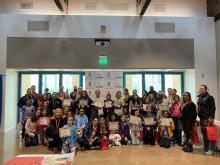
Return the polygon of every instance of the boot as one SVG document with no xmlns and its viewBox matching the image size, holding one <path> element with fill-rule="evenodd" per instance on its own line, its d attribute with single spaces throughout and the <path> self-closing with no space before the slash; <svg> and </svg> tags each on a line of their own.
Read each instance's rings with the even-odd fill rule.
<svg viewBox="0 0 220 165">
<path fill-rule="evenodd" d="M 193 152 L 193 145 L 192 144 L 188 144 L 186 148 L 183 148 L 183 151 L 186 152 Z"/>
<path fill-rule="evenodd" d="M 188 146 L 188 144 L 184 144 L 182 148 L 183 151 L 187 150 Z"/>
</svg>

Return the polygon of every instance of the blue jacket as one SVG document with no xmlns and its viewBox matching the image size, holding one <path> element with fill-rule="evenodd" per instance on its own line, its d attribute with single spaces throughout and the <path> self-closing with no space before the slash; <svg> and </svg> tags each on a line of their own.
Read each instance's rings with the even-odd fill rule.
<svg viewBox="0 0 220 165">
<path fill-rule="evenodd" d="M 71 128 L 70 127 L 71 132 L 71 136 L 67 137 L 63 137 L 62 139 L 64 143 L 67 141 L 70 143 L 74 143 L 75 141 L 75 136 L 76 128 L 73 124 Z M 68 128 L 69 126 L 68 125 L 64 125 L 63 129 L 64 128 Z"/>
</svg>

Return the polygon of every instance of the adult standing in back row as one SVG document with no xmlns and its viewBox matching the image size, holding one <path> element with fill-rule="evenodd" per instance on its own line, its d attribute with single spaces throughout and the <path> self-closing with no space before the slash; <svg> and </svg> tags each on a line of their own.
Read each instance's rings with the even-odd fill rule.
<svg viewBox="0 0 220 165">
<path fill-rule="evenodd" d="M 212 96 L 208 93 L 208 89 L 206 85 L 201 85 L 199 90 L 198 101 L 198 115 L 200 119 L 201 130 L 203 135 L 204 146 L 204 150 L 207 155 L 211 155 L 215 148 L 215 142 L 213 141 L 209 141 L 207 138 L 207 133 L 206 128 L 209 124 L 212 125 L 214 124 L 215 113 L 215 109 L 216 110 L 214 97 Z"/>
</svg>

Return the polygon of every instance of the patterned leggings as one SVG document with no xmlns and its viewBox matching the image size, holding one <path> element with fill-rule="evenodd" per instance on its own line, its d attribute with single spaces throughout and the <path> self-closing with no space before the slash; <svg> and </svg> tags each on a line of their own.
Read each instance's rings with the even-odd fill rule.
<svg viewBox="0 0 220 165">
<path fill-rule="evenodd" d="M 62 149 L 62 153 L 70 153 L 75 152 L 75 147 L 74 143 L 67 143 L 63 142 Z"/>
</svg>

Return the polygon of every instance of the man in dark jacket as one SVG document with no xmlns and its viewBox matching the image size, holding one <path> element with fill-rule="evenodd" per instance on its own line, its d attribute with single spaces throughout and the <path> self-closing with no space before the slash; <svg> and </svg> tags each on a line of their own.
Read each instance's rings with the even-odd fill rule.
<svg viewBox="0 0 220 165">
<path fill-rule="evenodd" d="M 30 99 L 32 100 L 32 103 L 36 110 L 37 106 L 38 108 L 38 103 L 37 99 L 32 93 L 32 92 L 31 88 L 28 88 L 25 95 L 20 98 L 18 102 L 18 107 L 21 108 L 25 105 L 26 105 L 26 101 Z"/>
<path fill-rule="evenodd" d="M 209 141 L 207 138 L 207 134 L 206 127 L 209 125 L 207 124 L 213 125 L 214 123 L 215 114 L 215 110 L 216 110 L 214 97 L 212 96 L 208 93 L 208 89 L 206 85 L 201 85 L 199 90 L 198 101 L 198 115 L 200 119 L 201 130 L 203 135 L 204 147 L 204 151 L 205 151 L 207 155 L 211 155 L 215 148 L 215 144 L 213 141 Z"/>
</svg>

